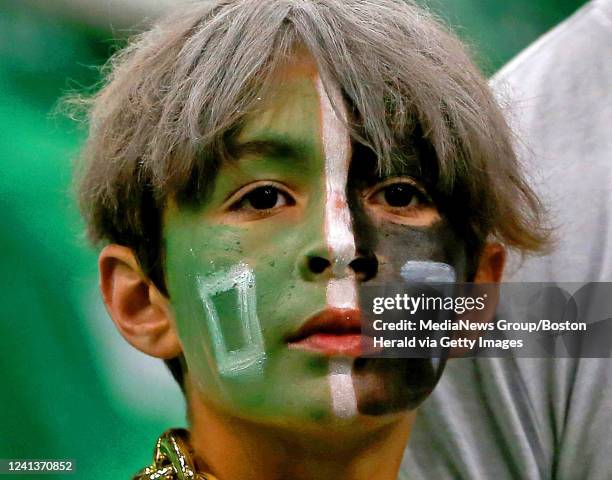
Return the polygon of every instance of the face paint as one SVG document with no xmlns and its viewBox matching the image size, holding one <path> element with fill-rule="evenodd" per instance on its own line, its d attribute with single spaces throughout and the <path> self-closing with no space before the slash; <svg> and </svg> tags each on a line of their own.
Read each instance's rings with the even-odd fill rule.
<svg viewBox="0 0 612 480">
<path fill-rule="evenodd" d="M 297 428 L 314 422 L 343 424 L 358 421 L 360 415 L 382 415 L 415 407 L 434 386 L 436 374 L 430 363 L 400 359 L 368 359 L 342 354 L 330 354 L 292 347 L 293 339 L 311 319 L 321 319 L 322 312 L 354 312 L 358 307 L 358 285 L 366 278 L 384 283 L 425 276 L 438 278 L 448 272 L 440 264 L 445 263 L 455 268 L 459 279 L 463 271 L 461 243 L 443 220 L 417 227 L 388 220 L 369 204 L 365 194 L 373 179 L 379 182 L 376 172 L 352 153 L 345 106 L 339 88 L 330 85 L 326 94 L 314 66 L 296 61 L 266 100 L 245 122 L 237 140 L 238 159 L 221 163 L 210 197 L 197 209 L 174 207 L 167 211 L 164 224 L 168 288 L 189 376 L 202 398 L 224 411 L 259 422 Z"/>
<path fill-rule="evenodd" d="M 446 263 L 409 260 L 400 268 L 400 274 L 404 281 L 408 283 L 412 282 L 417 283 L 455 283 L 456 277 L 454 268 Z"/>
<path fill-rule="evenodd" d="M 334 414 L 340 418 L 349 418 L 354 416 L 357 412 L 356 397 L 353 383 L 352 374 L 353 360 L 346 358 L 339 357 L 330 359 L 330 366 L 329 381 L 332 398 L 333 408 Z"/>
<path fill-rule="evenodd" d="M 328 280 L 327 289 L 327 305 L 332 308 L 343 309 L 353 309 L 358 308 L 358 295 L 355 278 L 354 274 L 348 274 L 345 278 Z"/>
<path fill-rule="evenodd" d="M 408 285 L 412 282 L 452 282 L 465 279 L 465 245 L 452 230 L 443 217 L 436 215 L 429 224 L 423 225 L 407 216 L 408 221 L 394 216 L 387 221 L 388 216 L 377 216 L 357 192 L 367 190 L 376 174 L 376 165 L 373 157 L 361 152 L 360 156 L 362 160 L 359 164 L 356 158 L 351 165 L 348 188 L 358 248 L 364 252 L 371 252 L 378 260 L 378 271 L 374 280 L 377 285 Z M 382 415 L 415 408 L 429 395 L 437 383 L 445 362 L 426 358 L 412 359 L 360 358 L 355 364 L 353 377 L 359 413 L 369 415 Z M 407 176 L 418 181 L 418 167 L 406 163 L 394 176 L 401 178 Z"/>
<path fill-rule="evenodd" d="M 400 274 L 402 278 L 407 284 L 414 283 L 428 283 L 451 284 L 455 283 L 456 279 L 456 274 L 454 268 L 446 263 L 425 261 L 419 261 L 409 260 L 401 267 Z M 429 360 L 437 378 L 439 378 L 445 363 L 445 359 L 434 356 Z M 443 293 L 447 295 L 452 293 L 446 289 Z"/>
<path fill-rule="evenodd" d="M 328 303 L 342 309 L 357 306 L 355 286 L 346 267 L 355 248 L 350 236 L 350 214 L 344 200 L 344 223 L 340 227 L 329 220 L 342 210 L 327 208 L 330 199 L 345 198 L 347 167 L 342 167 L 339 178 L 333 169 L 326 175 L 326 155 L 335 160 L 333 137 L 323 147 L 320 104 L 315 75 L 309 73 L 289 81 L 286 87 L 281 87 L 244 128 L 238 141 L 242 144 L 282 143 L 296 146 L 291 155 L 266 151 L 220 166 L 211 195 L 206 204 L 197 210 L 177 209 L 168 212 L 165 223 L 168 284 L 178 330 L 190 377 L 205 400 L 226 411 L 254 420 L 293 426 L 351 415 L 356 410 L 349 365 L 344 361 L 330 366 L 330 359 L 311 352 L 288 349 L 287 336 L 298 330 L 307 319 L 326 309 Z M 234 207 L 227 199 L 239 194 L 244 188 L 261 183 L 272 183 L 289 191 L 300 204 L 292 208 L 278 208 L 275 214 L 254 215 L 251 208 Z M 334 255 L 336 268 L 344 270 L 343 277 L 319 280 L 305 265 L 312 251 L 324 256 Z M 348 165 L 347 153 L 340 150 L 343 160 Z"/>
<path fill-rule="evenodd" d="M 280 228 L 266 232 L 270 242 L 262 248 L 257 247 L 267 243 L 258 235 L 232 226 L 214 225 L 199 213 L 185 211 L 168 216 L 166 237 L 168 282 L 173 310 L 190 377 L 204 398 L 223 410 L 257 421 L 301 422 L 322 418 L 333 413 L 326 375 L 328 370 L 327 361 L 306 352 L 288 351 L 285 336 L 326 304 L 324 286 L 309 289 L 307 293 L 299 294 L 303 288 L 295 274 L 295 256 L 289 253 L 299 246 L 295 233 L 282 232 Z"/>
<path fill-rule="evenodd" d="M 265 351 L 260 322 L 257 315 L 255 280 L 253 272 L 247 264 L 239 263 L 228 271 L 204 277 L 198 274 L 196 278 L 200 295 L 209 327 L 215 361 L 221 376 L 236 374 L 240 374 L 243 370 L 256 368 L 260 369 L 265 356 Z M 239 320 L 236 325 L 236 329 L 232 334 L 238 338 L 235 347 L 230 347 L 230 342 L 223 330 L 219 312 L 213 299 L 227 292 L 234 292 L 236 296 L 235 310 Z"/>
<path fill-rule="evenodd" d="M 327 285 L 327 306 L 331 309 L 349 310 L 358 308 L 357 287 L 354 272 L 349 271 L 349 265 L 355 256 L 355 242 L 346 191 L 351 151 L 350 136 L 347 127 L 347 114 L 340 90 L 332 83 L 330 90 L 331 100 L 319 76 L 315 83 L 319 97 L 321 121 L 321 132 L 325 162 L 325 229 L 327 246 L 331 263 L 331 270 L 334 277 L 330 279 Z M 329 367 L 329 381 L 334 413 L 341 418 L 351 418 L 357 410 L 352 378 L 352 360 L 347 358 L 331 359 Z"/>
<path fill-rule="evenodd" d="M 336 277 L 345 277 L 348 273 L 348 265 L 354 259 L 355 251 L 355 243 L 346 191 L 351 152 L 350 137 L 346 124 L 346 111 L 340 91 L 335 85 L 330 87 L 334 105 L 324 88 L 321 79 L 317 76 L 316 85 L 320 103 L 321 119 L 321 131 L 325 163 L 325 228 L 327 244 L 332 263 L 332 271 Z"/>
</svg>

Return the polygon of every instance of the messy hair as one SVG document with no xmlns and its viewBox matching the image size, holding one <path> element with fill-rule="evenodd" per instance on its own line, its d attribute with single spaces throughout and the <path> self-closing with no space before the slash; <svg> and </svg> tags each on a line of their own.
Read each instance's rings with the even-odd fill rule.
<svg viewBox="0 0 612 480">
<path fill-rule="evenodd" d="M 483 77 L 471 61 L 460 41 L 423 9 L 404 0 L 213 0 L 180 7 L 180 11 L 138 36 L 108 61 L 104 86 L 93 97 L 80 99 L 88 109 L 90 128 L 80 180 L 80 202 L 91 240 L 123 244 L 133 249 L 147 274 L 165 291 L 163 272 L 162 213 L 170 198 L 182 202 L 195 201 L 214 176 L 215 167 L 223 156 L 227 139 L 269 87 L 276 71 L 299 48 L 305 48 L 314 60 L 325 85 L 338 84 L 353 114 L 349 125 L 353 139 L 374 152 L 382 172 L 401 159 L 406 145 L 421 145 L 423 167 L 433 174 L 434 188 L 441 208 L 475 252 L 490 237 L 523 251 L 537 250 L 545 244 L 539 201 L 520 174 L 509 129 Z"/>
</svg>

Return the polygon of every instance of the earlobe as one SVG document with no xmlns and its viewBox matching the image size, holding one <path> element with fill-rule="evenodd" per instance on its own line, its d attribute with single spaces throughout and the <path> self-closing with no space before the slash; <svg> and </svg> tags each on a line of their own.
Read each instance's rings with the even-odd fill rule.
<svg viewBox="0 0 612 480">
<path fill-rule="evenodd" d="M 99 258 L 100 288 L 104 302 L 112 319 L 122 336 L 137 349 L 151 356 L 166 359 L 178 356 L 182 350 L 175 329 L 172 313 L 167 299 L 143 272 L 138 261 L 131 249 L 117 244 L 110 244 L 101 251 Z"/>
</svg>

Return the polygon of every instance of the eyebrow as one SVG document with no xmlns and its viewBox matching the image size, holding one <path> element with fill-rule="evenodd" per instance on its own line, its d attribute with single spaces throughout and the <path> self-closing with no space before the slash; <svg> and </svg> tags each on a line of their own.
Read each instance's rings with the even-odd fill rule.
<svg viewBox="0 0 612 480">
<path fill-rule="evenodd" d="M 229 144 L 228 152 L 231 160 L 236 161 L 244 160 L 249 161 L 264 157 L 277 160 L 288 160 L 298 167 L 307 167 L 310 157 L 316 150 L 311 143 L 280 135 L 265 135 L 265 136 L 245 141 L 232 140 Z M 421 162 L 417 154 L 411 152 L 407 155 L 403 155 L 403 161 L 393 164 L 390 170 L 381 176 L 377 171 L 375 166 L 377 162 L 375 153 L 367 147 L 358 143 L 353 143 L 351 161 L 367 158 L 373 162 L 373 170 L 370 177 L 374 180 L 379 181 L 395 176 L 405 175 L 420 180 L 423 174 L 421 167 Z"/>
<path fill-rule="evenodd" d="M 354 143 L 352 160 L 357 167 L 361 167 L 371 181 L 383 181 L 389 178 L 397 176 L 409 176 L 419 181 L 423 176 L 422 165 L 422 160 L 412 146 L 408 146 L 396 155 L 394 160 L 382 173 L 379 169 L 379 164 L 377 154 L 369 147 L 359 143 Z"/>
<path fill-rule="evenodd" d="M 308 162 L 308 158 L 314 151 L 313 147 L 308 143 L 295 140 L 280 136 L 258 138 L 244 142 L 232 142 L 229 153 L 232 160 L 239 160 L 246 159 L 250 157 L 265 157 L 277 159 L 289 160 L 303 166 Z"/>
</svg>

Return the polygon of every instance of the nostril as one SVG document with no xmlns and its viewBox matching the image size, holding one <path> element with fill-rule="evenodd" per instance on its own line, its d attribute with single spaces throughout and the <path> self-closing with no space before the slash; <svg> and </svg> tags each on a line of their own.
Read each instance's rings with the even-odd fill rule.
<svg viewBox="0 0 612 480">
<path fill-rule="evenodd" d="M 361 281 L 367 281 L 376 276 L 378 268 L 378 262 L 376 258 L 372 257 L 359 257 L 354 260 L 350 263 L 350 267 Z"/>
<path fill-rule="evenodd" d="M 332 264 L 326 259 L 321 257 L 315 256 L 317 257 L 310 257 L 308 260 L 308 267 L 310 271 L 316 274 L 322 273 Z"/>
</svg>

